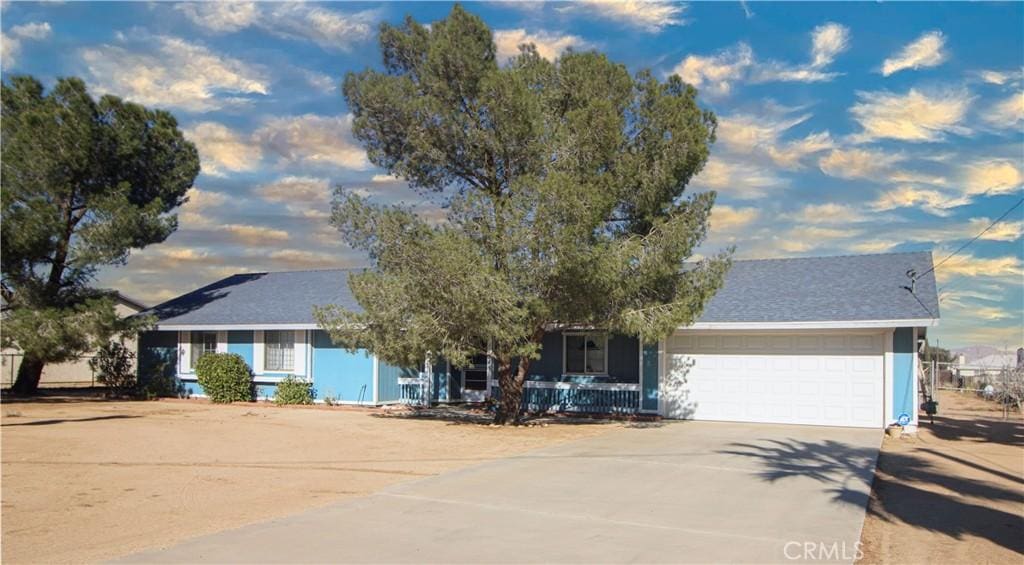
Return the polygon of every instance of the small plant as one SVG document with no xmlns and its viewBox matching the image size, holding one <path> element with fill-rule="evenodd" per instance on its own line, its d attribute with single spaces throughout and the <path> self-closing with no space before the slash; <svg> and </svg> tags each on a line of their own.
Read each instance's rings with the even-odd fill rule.
<svg viewBox="0 0 1024 565">
<path fill-rule="evenodd" d="M 117 342 L 110 342 L 100 347 L 95 357 L 89 360 L 89 366 L 96 374 L 97 381 L 106 386 L 108 396 L 115 397 L 120 397 L 132 391 L 136 384 L 136 377 L 134 368 L 135 354 L 121 343 Z"/>
<path fill-rule="evenodd" d="M 196 371 L 198 383 L 203 389 L 210 400 L 216 403 L 228 403 L 238 401 L 252 401 L 255 390 L 250 369 L 240 355 L 231 353 L 208 353 L 201 356 L 196 363 Z"/>
<path fill-rule="evenodd" d="M 184 397 L 186 393 L 185 387 L 173 373 L 167 371 L 168 364 L 164 362 L 159 362 L 148 368 L 147 372 L 139 375 L 138 397 L 148 400 L 164 397 Z"/>
<path fill-rule="evenodd" d="M 279 405 L 296 404 L 312 404 L 313 400 L 313 391 L 310 383 L 290 375 L 278 382 L 274 402 Z"/>
</svg>

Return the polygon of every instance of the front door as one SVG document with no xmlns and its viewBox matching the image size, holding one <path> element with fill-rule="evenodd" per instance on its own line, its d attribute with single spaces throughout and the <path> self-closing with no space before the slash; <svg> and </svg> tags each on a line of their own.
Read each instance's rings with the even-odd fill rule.
<svg viewBox="0 0 1024 565">
<path fill-rule="evenodd" d="M 462 369 L 461 373 L 462 375 L 461 398 L 468 402 L 482 402 L 485 398 L 488 392 L 487 363 L 486 355 L 477 355 L 472 360 L 472 364 Z"/>
</svg>

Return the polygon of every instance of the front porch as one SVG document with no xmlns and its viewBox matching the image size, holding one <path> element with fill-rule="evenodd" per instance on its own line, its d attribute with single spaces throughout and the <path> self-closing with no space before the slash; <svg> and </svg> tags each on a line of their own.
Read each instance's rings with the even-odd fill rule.
<svg viewBox="0 0 1024 565">
<path fill-rule="evenodd" d="M 552 413 L 556 412 L 626 414 L 657 411 L 658 349 L 656 343 L 641 348 L 637 338 L 592 331 L 559 331 L 547 333 L 543 339 L 540 358 L 532 362 L 523 393 L 522 409 L 531 413 Z M 496 368 L 482 355 L 474 365 L 461 370 L 443 362 L 427 368 L 419 376 L 400 380 L 402 402 L 417 405 L 454 402 L 479 402 L 500 398 Z"/>
</svg>

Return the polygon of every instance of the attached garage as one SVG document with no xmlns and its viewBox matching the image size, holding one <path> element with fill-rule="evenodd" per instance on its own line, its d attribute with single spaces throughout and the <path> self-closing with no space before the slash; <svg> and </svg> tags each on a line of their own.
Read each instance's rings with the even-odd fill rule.
<svg viewBox="0 0 1024 565">
<path fill-rule="evenodd" d="M 883 423 L 884 389 L 884 335 L 880 332 L 867 333 L 819 332 L 787 333 L 721 333 L 680 331 L 668 340 L 666 382 L 663 390 L 664 412 L 667 417 L 708 420 L 864 427 L 880 427 Z"/>
<path fill-rule="evenodd" d="M 644 389 L 657 388 L 657 412 L 668 418 L 767 423 L 880 428 L 901 420 L 910 427 L 916 426 L 919 399 L 917 349 L 928 328 L 938 324 L 938 303 L 930 253 L 894 253 L 874 255 L 735 261 L 722 286 L 696 323 L 680 329 L 659 344 L 657 383 L 644 382 Z"/>
</svg>

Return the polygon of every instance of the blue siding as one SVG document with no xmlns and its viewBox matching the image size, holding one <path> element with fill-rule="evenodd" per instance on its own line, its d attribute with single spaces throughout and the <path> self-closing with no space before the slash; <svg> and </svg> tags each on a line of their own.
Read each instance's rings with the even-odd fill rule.
<svg viewBox="0 0 1024 565">
<path fill-rule="evenodd" d="M 230 353 L 234 353 L 241 356 L 252 370 L 254 366 L 254 331 L 228 331 L 227 336 L 228 341 L 227 350 Z"/>
<path fill-rule="evenodd" d="M 452 376 L 449 374 L 447 362 L 441 359 L 433 366 L 432 401 L 445 402 L 451 400 L 451 386 Z"/>
<path fill-rule="evenodd" d="M 402 368 L 391 365 L 381 360 L 378 367 L 378 402 L 392 402 L 400 400 L 402 396 L 402 391 L 398 381 L 399 378 L 408 378 L 417 377 L 419 373 L 416 369 Z"/>
<path fill-rule="evenodd" d="M 313 358 L 312 365 L 313 385 L 318 398 L 329 396 L 343 402 L 373 402 L 373 357 L 365 348 L 351 352 L 331 342 L 329 334 L 321 330 L 315 330 L 313 340 Z"/>
<path fill-rule="evenodd" d="M 913 361 L 915 353 L 915 346 L 913 336 L 913 328 L 897 328 L 894 333 L 893 348 L 894 353 L 893 366 L 893 409 L 892 418 L 897 419 L 901 413 L 909 414 L 913 420 L 916 413 L 913 380 L 915 376 L 913 372 Z"/>
<path fill-rule="evenodd" d="M 643 350 L 643 360 L 642 364 L 643 374 L 643 378 L 641 390 L 642 397 L 642 404 L 641 408 L 646 411 L 658 411 L 659 380 L 658 369 L 658 343 L 649 343 L 644 345 Z"/>
<path fill-rule="evenodd" d="M 137 373 L 140 382 L 146 382 L 149 378 L 158 377 L 175 377 L 177 369 L 177 361 L 178 341 L 177 332 L 167 331 L 150 331 L 141 333 L 138 340 Z"/>
<path fill-rule="evenodd" d="M 563 332 L 547 332 L 543 338 L 540 358 L 531 362 L 528 380 L 535 381 L 588 383 L 592 382 L 607 383 L 639 383 L 639 342 L 637 338 L 614 334 L 609 336 L 607 360 L 608 376 L 571 376 L 563 375 Z"/>
<path fill-rule="evenodd" d="M 201 396 L 205 395 L 203 388 L 195 381 L 182 381 L 182 385 L 186 396 Z"/>
</svg>

